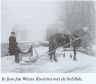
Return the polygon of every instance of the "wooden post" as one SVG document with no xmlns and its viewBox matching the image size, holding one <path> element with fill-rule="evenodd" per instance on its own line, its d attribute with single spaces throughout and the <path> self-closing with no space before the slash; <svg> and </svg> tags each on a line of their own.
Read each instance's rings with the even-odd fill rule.
<svg viewBox="0 0 96 84">
<path fill-rule="evenodd" d="M 29 62 L 31 62 L 31 58 L 33 55 L 33 46 L 32 44 L 28 51 L 28 52 L 32 54 L 30 55 L 29 56 Z"/>
</svg>

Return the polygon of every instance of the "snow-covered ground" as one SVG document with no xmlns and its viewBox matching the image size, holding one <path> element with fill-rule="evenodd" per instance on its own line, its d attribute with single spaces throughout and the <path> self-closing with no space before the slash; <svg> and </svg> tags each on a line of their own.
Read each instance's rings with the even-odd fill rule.
<svg viewBox="0 0 96 84">
<path fill-rule="evenodd" d="M 96 73 L 96 57 L 94 56 L 89 56 L 83 53 L 78 52 L 77 55 L 78 61 L 73 61 L 72 57 L 71 59 L 70 56 L 70 52 L 68 51 L 66 51 L 66 56 L 64 59 L 61 49 L 58 49 L 56 53 L 57 59 L 58 57 L 58 62 L 50 62 L 49 57 L 47 54 L 43 55 L 43 54 L 47 52 L 45 51 L 48 51 L 48 48 L 46 47 L 40 47 L 36 48 L 37 53 L 38 51 L 39 56 L 43 56 L 39 58 L 36 62 L 32 63 L 25 63 L 24 60 L 27 61 L 29 60 L 28 56 L 27 57 L 23 57 L 23 59 L 20 64 L 15 63 L 14 60 L 14 56 L 6 56 L 1 58 L 1 69 L 2 73 L 10 73 L 8 72 L 17 73 L 26 73 L 41 72 L 50 72 L 61 73 L 59 72 L 64 73 Z M 34 50 L 34 52 L 34 58 L 36 55 Z M 29 55 L 31 54 L 27 54 Z"/>
</svg>

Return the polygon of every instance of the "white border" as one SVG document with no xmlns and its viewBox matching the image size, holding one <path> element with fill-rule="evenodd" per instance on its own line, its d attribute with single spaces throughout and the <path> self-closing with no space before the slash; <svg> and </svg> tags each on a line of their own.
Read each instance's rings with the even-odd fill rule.
<svg viewBox="0 0 96 84">
<path fill-rule="evenodd" d="M 68 84 L 96 84 L 96 73 L 66 73 L 68 74 L 64 73 L 1 73 L 1 66 L 0 68 L 0 84 L 14 84 L 12 83 L 17 84 L 32 84 L 32 83 L 36 84 L 40 84 L 44 83 L 49 84 L 55 84 L 53 83 L 58 84 L 58 83 L 61 84 L 65 84 L 63 83 Z M 49 81 L 45 82 L 40 81 L 42 82 L 35 82 L 29 81 L 23 82 L 25 81 L 21 82 L 2 82 L 1 79 L 3 77 L 17 77 L 15 76 L 20 77 L 22 78 L 23 76 L 30 77 L 45 77 L 43 76 L 48 77 L 53 77 L 51 78 L 56 77 L 81 77 L 82 79 L 83 80 L 78 82 L 76 81 L 72 82 L 74 81 L 68 82 L 69 81 L 63 82 L 65 81 L 61 82 L 60 81 L 58 82 L 47 82 Z M 31 0 L 34 1 L 71 1 L 69 0 Z M 1 31 L 1 0 L 0 1 L 0 33 Z M 0 51 L 1 51 L 1 32 L 0 34 Z M 85 1 L 92 1 L 90 0 L 82 0 Z M 1 65 L 1 58 L 0 59 L 0 67 Z M 1 56 L 1 52 L 0 52 L 0 56 Z M 73 1 L 74 1 L 74 0 L 70 0 Z M 76 2 L 77 0 L 75 0 Z M 77 1 L 81 1 L 79 0 Z M 96 0 L 92 0 L 94 1 Z"/>
</svg>

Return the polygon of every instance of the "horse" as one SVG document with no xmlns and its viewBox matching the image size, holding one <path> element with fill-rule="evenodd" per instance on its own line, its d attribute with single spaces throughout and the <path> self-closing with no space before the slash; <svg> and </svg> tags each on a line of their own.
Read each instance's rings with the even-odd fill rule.
<svg viewBox="0 0 96 84">
<path fill-rule="evenodd" d="M 56 33 L 52 35 L 51 36 L 49 40 L 49 52 L 50 60 L 52 60 L 52 55 L 54 57 L 54 61 L 58 61 L 55 55 L 56 49 L 61 46 L 63 46 L 64 52 L 65 50 L 65 48 L 69 48 L 71 45 L 73 47 L 74 57 L 73 55 L 73 60 L 76 61 L 77 61 L 77 56 L 76 58 L 77 50 L 81 45 L 82 39 L 83 38 L 86 33 L 87 35 L 88 26 L 85 26 L 84 28 L 74 31 L 76 32 L 64 34 L 62 33 Z M 71 54 L 70 57 L 71 58 L 72 58 Z"/>
<path fill-rule="evenodd" d="M 50 56 L 50 61 L 52 61 L 52 57 L 54 59 L 54 61 L 58 61 L 55 54 L 56 50 L 58 47 L 63 47 L 64 52 L 65 52 L 65 50 L 66 48 L 70 48 L 71 45 L 73 47 L 74 56 L 73 56 L 73 59 L 74 61 L 77 61 L 77 57 L 76 57 L 77 50 L 81 43 L 81 39 L 76 40 L 71 35 L 68 34 L 57 33 L 51 36 L 49 40 L 49 56 Z M 70 55 L 70 58 L 72 58 L 72 55 Z M 64 53 L 64 55 L 63 55 L 65 57 L 65 53 Z M 77 37 L 76 37 L 77 38 Z M 74 41 L 75 40 L 75 41 Z M 53 57 L 52 56 L 53 56 Z"/>
</svg>

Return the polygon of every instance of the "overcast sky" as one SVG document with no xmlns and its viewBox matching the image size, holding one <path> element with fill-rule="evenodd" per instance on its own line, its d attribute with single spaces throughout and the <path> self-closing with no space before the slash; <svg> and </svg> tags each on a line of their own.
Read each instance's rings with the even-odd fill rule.
<svg viewBox="0 0 96 84">
<path fill-rule="evenodd" d="M 55 22 L 58 18 L 58 7 L 57 2 L 53 1 L 54 2 L 46 1 L 47 2 L 42 1 L 24 0 L 2 0 L 1 15 L 2 13 L 1 20 L 2 23 L 1 24 L 2 29 L 1 42 L 8 42 L 8 39 L 10 35 L 10 31 L 11 32 L 14 25 L 17 25 L 18 28 L 22 30 L 23 29 L 28 30 L 25 32 L 29 33 L 28 39 L 32 41 L 41 40 L 43 40 L 45 38 L 47 25 L 49 25 Z"/>
<path fill-rule="evenodd" d="M 62 10 L 62 6 L 60 4 L 64 2 L 59 2 L 61 3 L 59 4 L 58 4 L 58 0 L 57 1 L 53 0 L 52 1 L 50 0 L 45 1 L 43 0 L 2 0 L 1 5 L 1 42 L 8 42 L 9 37 L 13 27 L 15 26 L 13 25 L 17 26 L 18 29 L 22 31 L 22 30 L 26 30 L 26 34 L 28 34 L 28 40 L 34 41 L 43 40 L 46 36 L 46 30 L 48 25 L 53 24 L 57 21 L 60 16 L 61 12 L 62 14 L 61 8 Z M 96 6 L 96 1 L 95 4 Z"/>
</svg>

